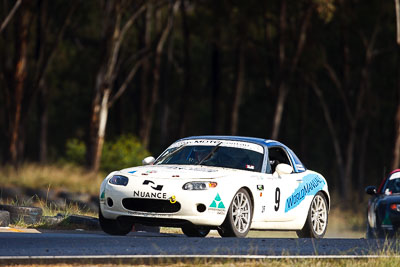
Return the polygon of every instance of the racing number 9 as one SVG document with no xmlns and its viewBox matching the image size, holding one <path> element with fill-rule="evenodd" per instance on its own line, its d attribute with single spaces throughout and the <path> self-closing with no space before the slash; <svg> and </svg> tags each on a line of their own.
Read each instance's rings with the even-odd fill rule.
<svg viewBox="0 0 400 267">
<path fill-rule="evenodd" d="M 275 193 L 275 204 L 274 208 L 276 212 L 277 211 L 279 210 L 280 202 L 280 189 L 281 188 L 277 187 Z"/>
</svg>

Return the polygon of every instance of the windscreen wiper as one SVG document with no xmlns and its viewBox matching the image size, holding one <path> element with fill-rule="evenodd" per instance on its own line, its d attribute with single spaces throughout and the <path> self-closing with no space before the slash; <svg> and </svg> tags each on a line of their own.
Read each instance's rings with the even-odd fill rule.
<svg viewBox="0 0 400 267">
<path fill-rule="evenodd" d="M 204 161 L 210 158 L 219 148 L 222 143 L 221 141 L 220 143 L 215 146 L 207 156 L 206 156 L 200 161 L 199 162 L 197 165 L 201 165 Z"/>
<path fill-rule="evenodd" d="M 164 155 L 163 156 L 163 157 L 158 160 L 155 160 L 157 161 L 153 164 L 157 164 L 164 161 L 166 157 L 169 157 L 173 155 L 183 149 L 186 145 L 182 145 L 173 151 L 169 153 L 167 153 Z"/>
</svg>

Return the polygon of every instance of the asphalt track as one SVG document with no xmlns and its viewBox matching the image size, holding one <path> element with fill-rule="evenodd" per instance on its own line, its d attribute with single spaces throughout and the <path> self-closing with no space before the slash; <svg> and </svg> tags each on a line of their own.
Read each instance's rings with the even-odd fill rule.
<svg viewBox="0 0 400 267">
<path fill-rule="evenodd" d="M 387 255 L 399 255 L 400 248 L 398 240 L 381 240 L 324 238 L 319 240 L 304 238 L 220 238 L 216 237 L 198 238 L 189 238 L 179 234 L 165 234 L 138 232 L 132 233 L 126 236 L 110 236 L 101 232 L 81 231 L 50 231 L 39 233 L 28 232 L 11 228 L 0 231 L 0 264 L 46 262 L 70 262 L 86 260 L 92 262 L 108 262 L 125 260 L 176 259 L 214 258 L 219 260 L 224 259 L 252 259 L 295 258 L 299 257 L 310 258 L 348 258 L 379 257 Z"/>
</svg>

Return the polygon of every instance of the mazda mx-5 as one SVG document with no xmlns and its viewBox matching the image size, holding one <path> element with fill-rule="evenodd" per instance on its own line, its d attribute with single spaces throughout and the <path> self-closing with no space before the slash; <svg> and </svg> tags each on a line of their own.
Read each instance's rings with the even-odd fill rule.
<svg viewBox="0 0 400 267">
<path fill-rule="evenodd" d="M 143 160 L 144 166 L 133 167 L 110 173 L 101 184 L 100 197 L 99 222 L 105 233 L 116 235 L 125 235 L 130 232 L 135 223 L 155 226 L 180 227 L 184 234 L 191 237 L 204 237 L 212 230 L 217 230 L 222 237 L 245 237 L 250 230 L 281 230 L 296 231 L 299 237 L 323 238 L 327 228 L 330 199 L 327 182 L 321 174 L 307 169 L 291 149 L 277 141 L 257 138 L 228 136 L 195 136 L 181 139 L 173 143 L 156 159 L 149 157 Z"/>
</svg>

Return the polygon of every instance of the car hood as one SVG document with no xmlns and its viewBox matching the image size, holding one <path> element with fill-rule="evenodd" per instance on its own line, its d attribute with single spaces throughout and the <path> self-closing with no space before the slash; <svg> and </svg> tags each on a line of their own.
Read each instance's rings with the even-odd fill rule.
<svg viewBox="0 0 400 267">
<path fill-rule="evenodd" d="M 146 178 L 175 179 L 193 179 L 191 178 L 200 179 L 207 179 L 218 178 L 223 177 L 229 175 L 237 174 L 242 172 L 249 173 L 248 171 L 237 170 L 226 168 L 217 167 L 213 167 L 194 165 L 150 165 L 148 166 L 143 166 L 124 169 L 118 172 L 121 174 L 128 176 L 133 176 Z"/>
</svg>

